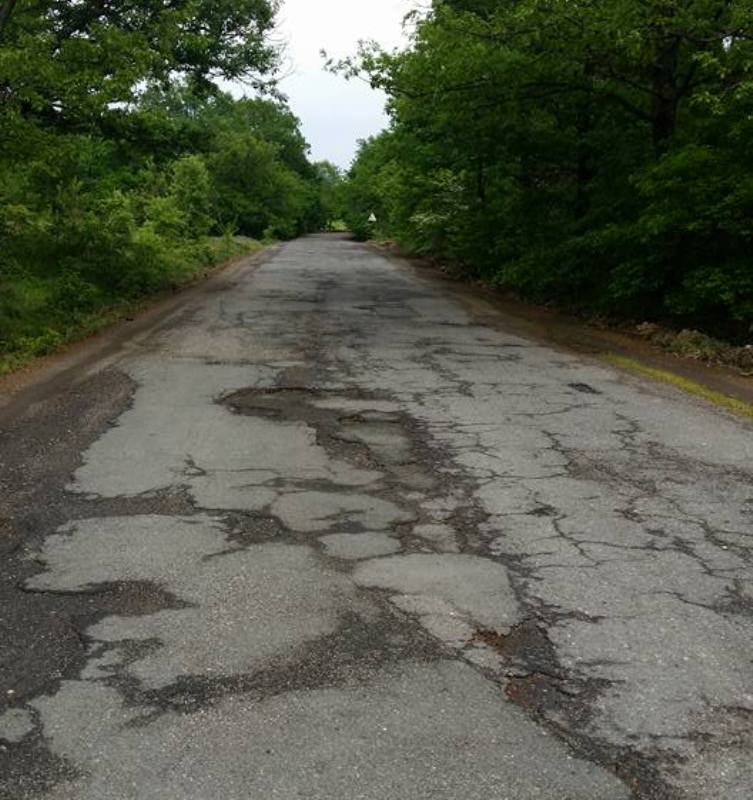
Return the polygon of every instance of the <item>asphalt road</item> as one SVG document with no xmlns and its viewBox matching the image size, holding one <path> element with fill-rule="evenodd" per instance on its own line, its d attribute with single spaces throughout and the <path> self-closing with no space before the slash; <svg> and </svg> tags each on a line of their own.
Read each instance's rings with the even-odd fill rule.
<svg viewBox="0 0 753 800">
<path fill-rule="evenodd" d="M 677 393 L 615 372 L 586 358 L 512 333 L 494 307 L 339 236 L 318 236 L 286 244 L 260 263 L 244 264 L 182 297 L 158 323 L 123 336 L 111 348 L 22 393 L 0 413 L 0 704 L 0 797 L 15 800 L 617 800 L 751 800 L 753 781 L 753 427 Z"/>
</svg>

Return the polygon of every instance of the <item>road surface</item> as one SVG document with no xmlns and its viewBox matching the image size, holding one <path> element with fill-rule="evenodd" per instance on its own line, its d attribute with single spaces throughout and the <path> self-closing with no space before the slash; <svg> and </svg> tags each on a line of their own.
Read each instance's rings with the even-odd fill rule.
<svg viewBox="0 0 753 800">
<path fill-rule="evenodd" d="M 0 797 L 15 800 L 564 800 L 751 800 L 753 787 L 753 427 L 666 388 L 660 388 L 513 332 L 493 306 L 342 237 L 318 235 L 286 244 L 259 263 L 243 264 L 182 297 L 165 318 L 11 402 L 2 413 L 0 485 L 1 625 Z"/>
</svg>

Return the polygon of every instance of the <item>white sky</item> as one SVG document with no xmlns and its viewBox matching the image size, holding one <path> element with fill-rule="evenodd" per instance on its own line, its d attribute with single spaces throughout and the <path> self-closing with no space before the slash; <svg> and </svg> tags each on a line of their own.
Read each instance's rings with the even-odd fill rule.
<svg viewBox="0 0 753 800">
<path fill-rule="evenodd" d="M 343 167 L 348 167 L 355 153 L 358 139 L 367 137 L 381 130 L 387 124 L 384 110 L 385 97 L 360 80 L 348 81 L 323 71 L 322 48 L 331 57 L 338 59 L 355 53 L 360 39 L 375 40 L 384 47 L 390 49 L 402 43 L 402 18 L 417 4 L 415 0 L 284 0 L 279 17 L 279 36 L 287 43 L 284 73 L 291 73 L 281 81 L 280 88 L 288 96 L 292 110 L 301 120 L 304 135 L 311 145 L 313 160 L 327 159 Z"/>
</svg>

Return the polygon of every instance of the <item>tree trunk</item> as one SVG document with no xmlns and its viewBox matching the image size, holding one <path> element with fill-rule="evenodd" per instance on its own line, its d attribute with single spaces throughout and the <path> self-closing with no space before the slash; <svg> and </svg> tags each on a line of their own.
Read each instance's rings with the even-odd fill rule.
<svg viewBox="0 0 753 800">
<path fill-rule="evenodd" d="M 477 189 L 477 196 L 481 206 L 486 202 L 486 182 L 485 167 L 483 157 L 479 156 L 476 162 L 477 173 L 476 177 Z"/>
<path fill-rule="evenodd" d="M 668 29 L 675 10 L 671 7 L 663 9 L 661 22 L 666 30 L 657 32 L 655 58 L 652 67 L 652 79 L 653 101 L 651 113 L 653 144 L 657 155 L 663 153 L 667 148 L 669 141 L 675 133 L 680 90 L 678 82 L 678 63 L 680 40 L 672 31 Z"/>
<path fill-rule="evenodd" d="M 593 125 L 592 111 L 590 104 L 584 103 L 578 108 L 575 125 L 578 139 L 577 143 L 576 192 L 574 212 L 576 222 L 580 223 L 587 215 L 590 209 L 590 196 L 589 191 L 591 182 L 594 177 L 594 172 L 592 160 L 591 144 L 589 140 Z"/>
<path fill-rule="evenodd" d="M 658 154 L 664 152 L 676 129 L 678 104 L 678 90 L 676 78 L 676 55 L 667 57 L 662 67 L 656 70 L 653 87 L 654 91 L 654 96 L 652 112 L 652 131 L 654 148 Z"/>
<path fill-rule="evenodd" d="M 1 36 L 13 11 L 16 4 L 17 0 L 5 0 L 0 5 L 0 36 Z"/>
</svg>

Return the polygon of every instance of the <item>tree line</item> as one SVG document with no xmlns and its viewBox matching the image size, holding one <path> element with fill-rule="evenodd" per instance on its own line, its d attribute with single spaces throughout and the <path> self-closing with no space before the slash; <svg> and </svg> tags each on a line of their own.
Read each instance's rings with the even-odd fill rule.
<svg viewBox="0 0 753 800">
<path fill-rule="evenodd" d="M 506 287 L 536 301 L 552 301 L 600 315 L 697 327 L 739 341 L 749 341 L 753 326 L 753 4 L 746 0 L 434 0 L 428 13 L 413 18 L 410 44 L 403 52 L 384 52 L 375 45 L 364 45 L 357 56 L 333 68 L 366 78 L 389 95 L 390 128 L 362 144 L 344 189 L 350 225 L 361 236 L 369 235 L 368 214 L 376 214 L 379 235 L 393 238 L 411 250 L 452 263 L 465 274 Z"/>
<path fill-rule="evenodd" d="M 272 43 L 277 0 L 109 0 L 105 3 L 61 0 L 0 0 L 0 362 L 47 350 L 96 321 L 102 310 L 182 281 L 198 271 L 265 238 L 290 238 L 327 224 L 332 165 L 311 163 L 299 123 L 273 85 L 280 54 Z M 250 98 L 236 99 L 221 89 L 222 81 L 236 81 L 248 87 Z"/>
</svg>

